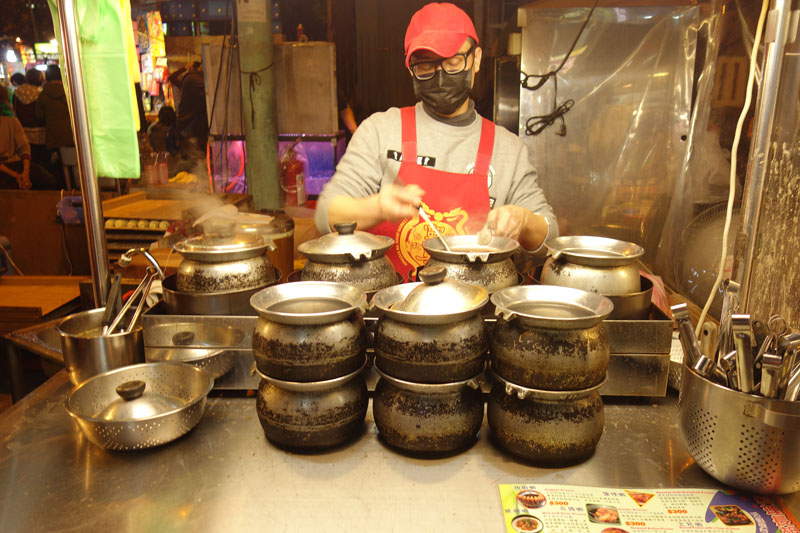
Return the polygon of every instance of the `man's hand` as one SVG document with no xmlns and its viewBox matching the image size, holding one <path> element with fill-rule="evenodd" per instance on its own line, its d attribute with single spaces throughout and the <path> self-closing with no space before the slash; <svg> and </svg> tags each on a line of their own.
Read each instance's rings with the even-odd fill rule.
<svg viewBox="0 0 800 533">
<path fill-rule="evenodd" d="M 503 205 L 489 212 L 487 219 L 487 227 L 494 232 L 495 235 L 507 237 L 518 241 L 522 230 L 528 222 L 528 217 L 532 215 L 530 211 L 523 207 L 512 205 Z"/>
<path fill-rule="evenodd" d="M 490 211 L 487 217 L 487 226 L 495 235 L 507 237 L 516 240 L 527 250 L 536 250 L 548 236 L 548 228 L 547 221 L 541 215 L 535 214 L 523 207 L 514 205 L 504 205 Z"/>
<path fill-rule="evenodd" d="M 416 215 L 425 191 L 417 185 L 401 186 L 394 184 L 381 188 L 378 197 L 378 202 L 380 210 L 380 217 L 391 222 L 396 222 Z"/>
<path fill-rule="evenodd" d="M 30 170 L 27 168 L 20 173 L 15 176 L 17 182 L 20 189 L 24 190 L 28 190 L 32 188 L 32 183 L 30 180 Z"/>
</svg>

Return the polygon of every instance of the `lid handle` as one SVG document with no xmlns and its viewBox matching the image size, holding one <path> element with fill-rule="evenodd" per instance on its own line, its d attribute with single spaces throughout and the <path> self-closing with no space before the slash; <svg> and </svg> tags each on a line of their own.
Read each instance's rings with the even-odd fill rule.
<svg viewBox="0 0 800 533">
<path fill-rule="evenodd" d="M 195 338 L 195 333 L 192 331 L 183 331 L 173 335 L 172 340 L 173 345 L 178 346 L 186 346 L 192 344 Z"/>
<path fill-rule="evenodd" d="M 145 382 L 140 380 L 131 380 L 123 383 L 116 387 L 117 394 L 125 400 L 130 401 L 138 398 L 142 396 L 146 386 Z"/>
<path fill-rule="evenodd" d="M 334 223 L 334 229 L 341 235 L 349 235 L 354 234 L 357 224 L 355 221 L 349 221 L 345 222 Z"/>
<path fill-rule="evenodd" d="M 445 278 L 447 273 L 446 269 L 442 266 L 432 266 L 434 267 L 427 268 L 420 270 L 419 274 L 419 278 L 427 285 L 435 285 L 442 282 Z"/>
</svg>

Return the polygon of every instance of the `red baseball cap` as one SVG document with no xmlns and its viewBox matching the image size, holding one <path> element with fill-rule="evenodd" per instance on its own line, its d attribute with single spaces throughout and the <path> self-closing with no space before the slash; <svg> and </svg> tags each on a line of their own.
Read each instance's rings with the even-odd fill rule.
<svg viewBox="0 0 800 533">
<path fill-rule="evenodd" d="M 463 10 L 451 3 L 432 3 L 426 5 L 415 13 L 412 17 L 405 35 L 405 44 L 406 65 L 408 68 L 410 56 L 415 52 L 422 49 L 430 51 L 442 57 L 449 57 L 455 55 L 468 37 L 472 38 L 477 45 L 478 39 L 472 20 Z"/>
</svg>

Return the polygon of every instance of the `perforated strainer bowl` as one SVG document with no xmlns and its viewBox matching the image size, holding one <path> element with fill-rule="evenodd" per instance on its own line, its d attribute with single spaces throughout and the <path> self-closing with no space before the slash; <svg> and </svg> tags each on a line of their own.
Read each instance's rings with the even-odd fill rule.
<svg viewBox="0 0 800 533">
<path fill-rule="evenodd" d="M 800 402 L 769 399 L 728 389 L 699 376 L 684 364 L 682 374 L 678 409 L 680 429 L 691 456 L 710 475 L 725 484 L 747 491 L 764 494 L 785 494 L 800 490 Z"/>
<path fill-rule="evenodd" d="M 176 439 L 194 428 L 203 414 L 207 396 L 213 385 L 213 381 L 207 372 L 199 367 L 175 362 L 158 362 L 128 366 L 100 374 L 89 379 L 73 390 L 66 399 L 66 408 L 89 440 L 98 446 L 113 450 L 128 450 L 148 448 L 161 445 Z"/>
</svg>

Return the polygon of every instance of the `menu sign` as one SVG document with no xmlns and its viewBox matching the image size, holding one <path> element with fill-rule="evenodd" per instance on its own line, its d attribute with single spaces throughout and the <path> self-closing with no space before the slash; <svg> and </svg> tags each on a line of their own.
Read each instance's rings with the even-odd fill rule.
<svg viewBox="0 0 800 533">
<path fill-rule="evenodd" d="M 706 489 L 628 489 L 536 484 L 504 485 L 499 485 L 506 529 L 508 533 L 555 533 L 634 533 L 713 532 L 724 531 L 740 533 L 800 533 L 800 523 L 774 499 L 722 490 Z"/>
</svg>

